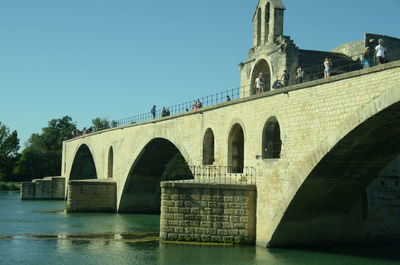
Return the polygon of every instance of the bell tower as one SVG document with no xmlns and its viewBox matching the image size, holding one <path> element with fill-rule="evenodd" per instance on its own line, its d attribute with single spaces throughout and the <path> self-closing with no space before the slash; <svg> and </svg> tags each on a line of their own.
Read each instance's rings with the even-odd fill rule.
<svg viewBox="0 0 400 265">
<path fill-rule="evenodd" d="M 241 97 L 244 97 L 256 94 L 255 80 L 261 74 L 264 80 L 263 92 L 267 92 L 274 89 L 273 83 L 281 78 L 285 70 L 290 74 L 289 83 L 293 84 L 295 77 L 295 73 L 298 62 L 298 49 L 289 36 L 284 36 L 283 31 L 284 15 L 285 7 L 281 0 L 259 0 L 256 7 L 252 20 L 253 24 L 253 43 L 252 47 L 248 52 L 248 56 L 246 61 L 239 63 L 239 68 L 241 76 Z"/>
<path fill-rule="evenodd" d="M 283 28 L 284 12 L 285 8 L 281 0 L 259 0 L 253 18 L 253 47 L 257 47 L 266 43 L 273 41 L 274 37 L 283 35 Z"/>
</svg>

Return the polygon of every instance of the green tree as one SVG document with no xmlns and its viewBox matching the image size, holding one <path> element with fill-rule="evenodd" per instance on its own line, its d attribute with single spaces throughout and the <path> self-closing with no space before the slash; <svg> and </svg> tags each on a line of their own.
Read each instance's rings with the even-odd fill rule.
<svg viewBox="0 0 400 265">
<path fill-rule="evenodd" d="M 11 134 L 9 128 L 0 122 L 0 179 L 4 180 L 12 177 L 12 172 L 16 162 L 19 157 L 18 151 L 20 146 L 19 145 L 19 141 L 17 133 L 18 132 L 14 130 Z"/>
<path fill-rule="evenodd" d="M 114 120 L 112 120 L 111 125 L 112 128 L 118 127 L 118 122 Z"/>
<path fill-rule="evenodd" d="M 95 127 L 96 131 L 101 131 L 99 130 L 107 129 L 111 128 L 110 123 L 107 119 L 103 118 L 103 119 L 98 117 L 92 120 L 92 122 L 93 126 Z"/>
<path fill-rule="evenodd" d="M 72 117 L 66 116 L 60 119 L 53 119 L 48 122 L 48 126 L 42 129 L 42 134 L 32 134 L 28 141 L 16 166 L 14 169 L 14 173 L 22 176 L 26 179 L 40 178 L 47 176 L 55 176 L 61 174 L 62 146 L 62 142 L 71 136 L 72 130 L 76 129 L 76 125 L 72 121 Z"/>
</svg>

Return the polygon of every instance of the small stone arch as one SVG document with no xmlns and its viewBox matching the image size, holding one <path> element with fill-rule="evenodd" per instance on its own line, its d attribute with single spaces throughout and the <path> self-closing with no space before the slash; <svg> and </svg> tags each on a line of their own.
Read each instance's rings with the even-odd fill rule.
<svg viewBox="0 0 400 265">
<path fill-rule="evenodd" d="M 250 94 L 254 94 L 256 93 L 255 84 L 255 79 L 258 77 L 259 73 L 263 73 L 265 88 L 264 87 L 264 92 L 270 91 L 271 83 L 271 73 L 270 68 L 268 62 L 264 59 L 260 59 L 256 64 L 253 70 L 251 82 Z"/>
<path fill-rule="evenodd" d="M 263 129 L 262 138 L 262 158 L 265 159 L 275 159 L 280 158 L 282 145 L 280 129 L 279 123 L 276 118 L 275 115 L 274 117 L 270 117 L 266 122 Z"/>
<path fill-rule="evenodd" d="M 266 5 L 265 10 L 265 31 L 264 29 L 265 33 L 265 42 L 268 42 L 269 31 L 270 17 L 270 4 L 269 1 Z"/>
<path fill-rule="evenodd" d="M 109 149 L 108 156 L 108 161 L 107 174 L 107 178 L 113 178 L 113 172 L 114 154 L 112 145 Z"/>
<path fill-rule="evenodd" d="M 235 123 L 232 127 L 229 134 L 228 141 L 228 172 L 233 173 L 243 173 L 244 161 L 244 132 L 242 127 L 239 123 Z"/>
<path fill-rule="evenodd" d="M 86 144 L 82 144 L 78 149 L 74 158 L 69 178 L 69 180 L 77 180 L 92 179 L 96 179 L 97 177 L 97 173 L 95 165 L 92 154 L 89 148 Z"/>
<path fill-rule="evenodd" d="M 261 33 L 262 17 L 262 13 L 261 8 L 259 8 L 257 14 L 257 45 L 258 47 L 261 43 Z"/>
<path fill-rule="evenodd" d="M 204 135 L 203 142 L 203 165 L 212 165 L 215 160 L 215 141 L 214 134 L 211 128 L 208 128 L 205 133 Z"/>
</svg>

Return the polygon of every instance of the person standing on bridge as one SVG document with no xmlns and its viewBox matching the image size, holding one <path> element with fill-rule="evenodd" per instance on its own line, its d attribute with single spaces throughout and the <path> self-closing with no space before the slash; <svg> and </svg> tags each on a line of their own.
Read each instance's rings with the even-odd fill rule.
<svg viewBox="0 0 400 265">
<path fill-rule="evenodd" d="M 364 69 L 367 68 L 371 67 L 370 66 L 369 60 L 370 56 L 370 48 L 368 47 L 366 47 L 364 53 L 362 53 L 361 63 L 362 63 Z"/>
<path fill-rule="evenodd" d="M 297 75 L 296 76 L 297 84 L 301 84 L 303 82 L 304 74 L 304 73 L 301 67 L 299 66 L 296 71 Z"/>
<path fill-rule="evenodd" d="M 288 86 L 289 80 L 289 74 L 286 69 L 285 71 L 284 69 L 281 79 L 281 83 L 284 87 Z"/>
<path fill-rule="evenodd" d="M 264 81 L 263 74 L 264 73 L 260 72 L 258 77 L 255 80 L 255 84 L 254 84 L 256 91 L 256 93 L 257 95 L 263 92 L 264 92 Z"/>
<path fill-rule="evenodd" d="M 156 116 L 156 105 L 153 105 L 152 110 L 151 108 L 151 113 L 153 117 L 154 120 Z"/>
<path fill-rule="evenodd" d="M 330 77 L 331 68 L 332 64 L 330 59 L 327 57 L 326 57 L 324 62 L 323 64 L 325 68 L 324 71 L 324 78 L 326 78 Z"/>
<path fill-rule="evenodd" d="M 386 49 L 383 45 L 383 40 L 381 39 L 378 40 L 379 44 L 375 49 L 375 57 L 379 64 L 380 65 L 385 63 L 386 53 Z"/>
</svg>

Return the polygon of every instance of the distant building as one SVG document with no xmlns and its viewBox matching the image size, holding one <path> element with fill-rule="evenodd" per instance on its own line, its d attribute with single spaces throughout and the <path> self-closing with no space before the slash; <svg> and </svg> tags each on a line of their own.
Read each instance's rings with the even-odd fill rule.
<svg viewBox="0 0 400 265">
<path fill-rule="evenodd" d="M 361 55 L 366 47 L 370 47 L 372 52 L 378 44 L 378 39 L 383 39 L 389 55 L 389 61 L 400 60 L 400 39 L 381 35 L 366 33 L 363 40 L 342 45 L 331 51 L 302 50 L 298 48 L 290 37 L 283 35 L 284 13 L 285 8 L 281 0 L 259 0 L 253 18 L 253 47 L 249 50 L 247 60 L 239 64 L 241 75 L 241 97 L 255 94 L 254 81 L 261 71 L 265 81 L 265 91 L 271 90 L 273 82 L 282 76 L 284 69 L 290 74 L 289 85 L 295 84 L 296 68 L 300 65 L 304 72 L 304 82 L 317 79 L 322 78 L 324 69 L 323 62 L 326 57 L 330 58 L 332 62 L 332 70 L 331 75 L 334 75 L 350 71 L 361 69 Z"/>
</svg>

